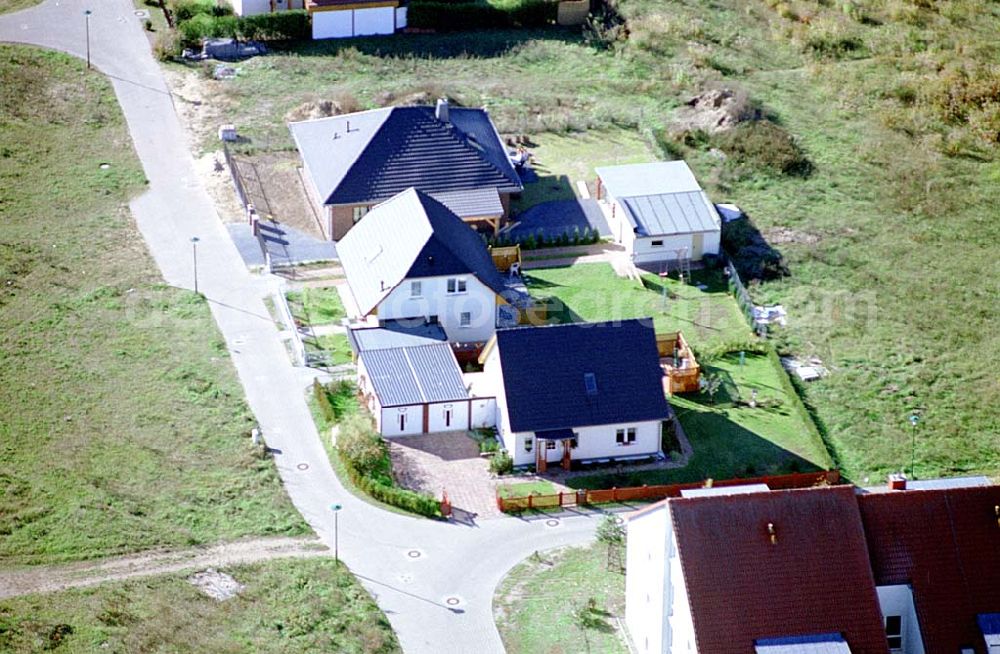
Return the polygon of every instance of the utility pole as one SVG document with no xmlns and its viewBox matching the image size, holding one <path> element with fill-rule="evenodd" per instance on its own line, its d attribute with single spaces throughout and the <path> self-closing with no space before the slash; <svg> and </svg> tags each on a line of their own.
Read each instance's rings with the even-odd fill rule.
<svg viewBox="0 0 1000 654">
<path fill-rule="evenodd" d="M 86 42 L 86 54 L 87 68 L 90 69 L 91 67 L 90 44 L 89 29 L 90 17 L 93 12 L 89 9 L 84 10 L 85 20 Z"/>
</svg>

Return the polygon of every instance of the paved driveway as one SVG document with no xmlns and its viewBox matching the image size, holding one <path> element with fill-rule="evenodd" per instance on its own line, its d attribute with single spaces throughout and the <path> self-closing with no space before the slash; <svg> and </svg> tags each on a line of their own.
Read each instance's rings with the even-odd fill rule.
<svg viewBox="0 0 1000 654">
<path fill-rule="evenodd" d="M 337 256 L 335 242 L 317 239 L 311 235 L 284 224 L 271 221 L 261 221 L 259 224 L 264 243 L 269 253 L 273 265 L 290 265 L 335 260 Z M 226 227 L 240 255 L 247 266 L 251 267 L 264 265 L 264 254 L 258 239 L 253 234 L 248 223 L 229 223 Z"/>
<path fill-rule="evenodd" d="M 582 232 L 585 228 L 596 229 L 603 238 L 612 235 L 604 215 L 597 201 L 592 199 L 577 199 L 546 202 L 531 207 L 519 215 L 514 222 L 514 226 L 507 232 L 513 239 L 524 239 L 530 234 L 537 235 L 542 232 L 547 239 L 556 238 L 564 234 L 572 235 L 577 228 Z"/>
<path fill-rule="evenodd" d="M 397 481 L 406 488 L 425 492 L 438 497 L 446 490 L 458 517 L 466 520 L 499 517 L 503 515 L 496 506 L 495 495 L 495 481 L 490 474 L 488 459 L 479 456 L 479 445 L 463 431 L 456 431 L 390 439 L 390 452 Z"/>
</svg>

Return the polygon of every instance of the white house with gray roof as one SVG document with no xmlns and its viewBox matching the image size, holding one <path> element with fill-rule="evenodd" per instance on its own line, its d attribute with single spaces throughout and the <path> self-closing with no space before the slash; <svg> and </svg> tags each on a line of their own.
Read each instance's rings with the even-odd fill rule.
<svg viewBox="0 0 1000 654">
<path fill-rule="evenodd" d="M 653 264 L 681 259 L 699 260 L 706 254 L 718 254 L 720 250 L 721 220 L 716 210 L 684 161 L 670 161 L 602 167 L 596 169 L 598 177 L 598 194 L 616 241 L 623 245 L 636 264 Z"/>
</svg>

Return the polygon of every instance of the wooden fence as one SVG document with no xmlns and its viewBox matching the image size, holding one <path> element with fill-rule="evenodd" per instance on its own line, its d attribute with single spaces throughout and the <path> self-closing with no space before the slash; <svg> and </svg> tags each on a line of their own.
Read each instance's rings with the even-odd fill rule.
<svg viewBox="0 0 1000 654">
<path fill-rule="evenodd" d="M 681 496 L 681 491 L 708 487 L 704 481 L 695 483 L 617 488 L 598 490 L 581 490 L 544 495 L 533 495 L 524 497 L 504 498 L 497 494 L 496 499 L 499 509 L 504 512 L 514 513 L 532 509 L 542 509 L 632 501 L 649 501 Z M 802 473 L 742 479 L 732 479 L 712 482 L 711 487 L 725 487 L 752 484 L 765 484 L 772 490 L 795 489 L 826 485 L 835 485 L 842 482 L 839 470 L 831 470 L 812 473 Z"/>
<path fill-rule="evenodd" d="M 516 244 L 511 246 L 494 246 L 489 248 L 494 264 L 498 271 L 505 273 L 509 272 L 513 264 L 520 266 L 522 262 L 520 245 Z"/>
</svg>

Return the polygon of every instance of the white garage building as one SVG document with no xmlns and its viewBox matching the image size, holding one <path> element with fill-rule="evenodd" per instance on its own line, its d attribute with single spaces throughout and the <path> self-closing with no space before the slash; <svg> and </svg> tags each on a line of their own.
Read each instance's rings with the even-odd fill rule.
<svg viewBox="0 0 1000 654">
<path fill-rule="evenodd" d="M 716 210 L 684 161 L 670 161 L 597 168 L 598 194 L 616 241 L 623 245 L 636 264 L 652 264 L 687 259 L 698 262 L 705 254 L 718 254 L 720 250 L 721 220 Z"/>
<path fill-rule="evenodd" d="M 293 10 L 307 10 L 311 18 L 313 39 L 320 39 L 392 34 L 407 26 L 407 8 L 398 0 L 231 0 L 235 15 L 244 16 Z"/>
</svg>

